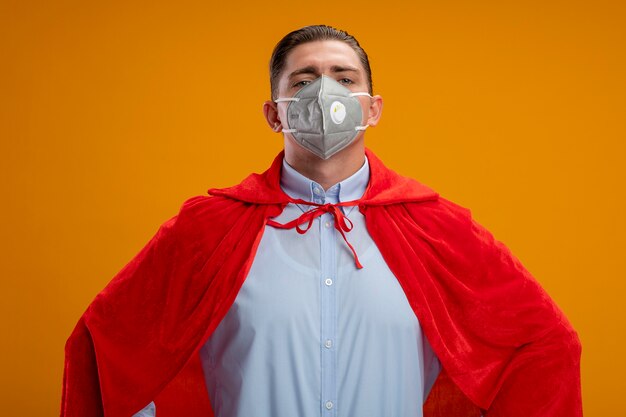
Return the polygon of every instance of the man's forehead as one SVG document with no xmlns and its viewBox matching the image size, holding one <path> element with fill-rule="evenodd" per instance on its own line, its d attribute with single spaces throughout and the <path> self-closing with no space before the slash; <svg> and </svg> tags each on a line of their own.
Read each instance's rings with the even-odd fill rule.
<svg viewBox="0 0 626 417">
<path fill-rule="evenodd" d="M 292 72 L 302 68 L 314 68 L 321 72 L 327 70 L 340 67 L 357 69 L 360 73 L 365 71 L 358 56 L 351 46 L 341 41 L 331 40 L 310 42 L 299 45 L 289 52 L 286 58 L 284 71 L 282 75 L 288 77 Z"/>
</svg>

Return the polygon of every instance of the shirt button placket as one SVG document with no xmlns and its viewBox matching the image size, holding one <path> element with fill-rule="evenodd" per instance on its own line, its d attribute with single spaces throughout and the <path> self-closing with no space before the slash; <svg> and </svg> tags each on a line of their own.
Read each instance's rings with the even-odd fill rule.
<svg viewBox="0 0 626 417">
<path fill-rule="evenodd" d="M 320 296 L 321 326 L 320 343 L 322 366 L 321 382 L 322 406 L 322 416 L 327 417 L 336 417 L 336 375 L 337 371 L 336 360 L 336 352 L 334 348 L 334 341 L 336 337 L 336 286 L 334 280 L 336 276 L 336 239 L 332 214 L 326 213 L 319 218 L 320 241 L 320 263 L 320 272 L 321 298 Z M 314 185 L 313 193 L 317 203 L 325 204 L 326 196 L 321 188 L 317 189 Z"/>
</svg>

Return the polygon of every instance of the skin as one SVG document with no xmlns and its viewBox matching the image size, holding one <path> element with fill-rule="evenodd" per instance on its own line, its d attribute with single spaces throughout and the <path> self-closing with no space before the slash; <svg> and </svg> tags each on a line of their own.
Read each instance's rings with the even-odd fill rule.
<svg viewBox="0 0 626 417">
<path fill-rule="evenodd" d="M 366 73 L 355 51 L 344 42 L 333 40 L 307 42 L 296 47 L 287 55 L 284 69 L 279 78 L 277 97 L 292 97 L 300 89 L 322 75 L 330 76 L 353 92 L 368 92 L 368 86 Z M 318 183 L 325 189 L 329 188 L 354 174 L 364 163 L 365 154 L 364 135 L 365 131 L 361 131 L 351 144 L 326 160 L 320 158 L 297 143 L 291 134 L 282 132 L 284 125 L 282 121 L 287 120 L 286 111 L 288 102 L 276 103 L 269 100 L 263 104 L 263 112 L 269 126 L 276 133 L 283 133 L 286 162 L 304 176 Z M 366 96 L 358 96 L 363 112 L 362 125 L 376 126 L 381 116 L 383 101 L 381 96 L 376 95 L 371 98 Z"/>
</svg>

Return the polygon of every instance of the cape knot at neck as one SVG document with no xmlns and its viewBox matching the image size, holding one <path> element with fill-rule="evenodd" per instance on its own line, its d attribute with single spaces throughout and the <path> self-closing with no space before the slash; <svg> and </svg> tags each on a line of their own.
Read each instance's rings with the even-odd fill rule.
<svg viewBox="0 0 626 417">
<path fill-rule="evenodd" d="M 299 199 L 293 199 L 291 202 L 295 204 L 305 204 L 313 207 L 305 212 L 297 218 L 289 222 L 282 224 L 270 219 L 267 223 L 270 226 L 282 229 L 290 229 L 295 227 L 296 231 L 300 234 L 305 234 L 312 226 L 314 220 L 326 213 L 332 214 L 334 219 L 334 228 L 339 231 L 343 239 L 350 249 L 354 257 L 356 266 L 359 270 L 363 267 L 354 248 L 349 242 L 345 233 L 350 232 L 353 228 L 353 224 L 349 218 L 344 214 L 340 207 L 347 206 L 353 206 L 358 205 L 360 200 L 349 201 L 332 204 L 320 204 Z M 303 228 L 301 226 L 305 224 L 307 225 Z"/>
</svg>

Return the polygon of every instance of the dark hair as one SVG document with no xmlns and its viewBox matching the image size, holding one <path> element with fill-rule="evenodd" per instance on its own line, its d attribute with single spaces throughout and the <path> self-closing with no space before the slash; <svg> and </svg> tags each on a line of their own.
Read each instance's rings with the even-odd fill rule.
<svg viewBox="0 0 626 417">
<path fill-rule="evenodd" d="M 271 95 L 274 100 L 278 88 L 278 80 L 284 68 L 286 58 L 290 51 L 299 45 L 310 42 L 328 40 L 336 40 L 344 42 L 350 46 L 357 54 L 366 73 L 368 85 L 369 93 L 373 94 L 371 70 L 367 54 L 354 37 L 346 32 L 326 25 L 311 25 L 291 32 L 281 39 L 275 47 L 271 56 L 269 64 Z"/>
</svg>

